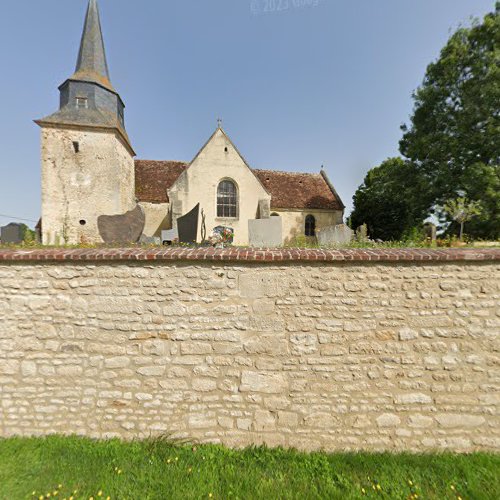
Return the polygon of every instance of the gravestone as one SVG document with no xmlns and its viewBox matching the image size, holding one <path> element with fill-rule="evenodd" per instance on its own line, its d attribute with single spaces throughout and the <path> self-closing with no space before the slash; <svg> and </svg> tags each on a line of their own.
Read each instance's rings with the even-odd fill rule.
<svg viewBox="0 0 500 500">
<path fill-rule="evenodd" d="M 431 240 L 432 242 L 436 242 L 437 236 L 437 228 L 435 224 L 431 223 L 426 223 L 424 226 L 424 233 L 426 238 Z"/>
<path fill-rule="evenodd" d="M 183 214 L 183 205 L 182 201 L 174 199 L 171 203 L 171 209 L 172 223 L 173 221 L 172 227 L 173 229 L 177 229 L 177 221 Z"/>
<path fill-rule="evenodd" d="M 323 228 L 317 231 L 318 242 L 320 246 L 339 245 L 346 244 L 350 243 L 353 239 L 354 233 L 347 225 L 341 224 L 342 225 L 331 226 Z"/>
<path fill-rule="evenodd" d="M 368 241 L 368 229 L 366 224 L 362 224 L 364 225 L 359 226 L 356 231 L 356 238 L 358 242 L 364 242 Z"/>
<path fill-rule="evenodd" d="M 196 243 L 198 234 L 199 215 L 200 209 L 200 204 L 198 203 L 190 212 L 183 216 L 177 219 L 177 224 L 178 238 L 180 243 L 188 244 L 192 244 Z"/>
<path fill-rule="evenodd" d="M 35 227 L 35 238 L 38 244 L 42 242 L 42 220 L 41 217 Z"/>
<path fill-rule="evenodd" d="M 18 244 L 23 242 L 26 229 L 25 224 L 11 223 L 0 229 L 0 241 L 3 243 L 14 244 Z"/>
<path fill-rule="evenodd" d="M 139 242 L 140 244 L 149 245 L 161 245 L 161 239 L 158 237 L 149 237 L 143 234 L 140 238 Z"/>
<path fill-rule="evenodd" d="M 118 215 L 105 215 L 99 216 L 97 221 L 98 225 L 99 233 L 104 242 L 109 244 L 116 243 L 124 244 L 131 243 L 137 243 L 142 235 L 145 225 L 145 213 L 141 206 L 137 205 L 134 209 L 124 214 Z"/>
<path fill-rule="evenodd" d="M 259 200 L 259 218 L 262 219 L 268 219 L 270 216 L 270 200 L 266 199 L 263 199 Z"/>
<path fill-rule="evenodd" d="M 283 243 L 282 217 L 271 217 L 267 219 L 256 219 L 248 221 L 249 241 L 249 245 L 255 247 L 267 247 L 272 248 L 281 246 Z"/>
<path fill-rule="evenodd" d="M 171 229 L 169 230 L 162 230 L 161 233 L 161 242 L 164 246 L 165 244 L 170 245 L 179 238 L 178 234 L 177 229 Z"/>
</svg>

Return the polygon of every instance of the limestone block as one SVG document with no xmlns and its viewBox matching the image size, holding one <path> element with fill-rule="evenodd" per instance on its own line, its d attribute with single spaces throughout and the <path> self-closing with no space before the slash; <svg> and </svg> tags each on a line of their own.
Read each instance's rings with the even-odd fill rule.
<svg viewBox="0 0 500 500">
<path fill-rule="evenodd" d="M 436 419 L 441 427 L 447 428 L 466 427 L 464 428 L 479 427 L 485 423 L 485 419 L 483 416 L 462 414 L 441 414 L 436 416 Z"/>
<path fill-rule="evenodd" d="M 270 394 L 275 393 L 279 394 L 285 392 L 287 389 L 287 382 L 284 375 L 280 373 L 263 373 L 247 371 L 243 371 L 239 390 L 242 392 L 260 392 Z"/>
<path fill-rule="evenodd" d="M 35 362 L 31 361 L 23 361 L 21 364 L 21 372 L 23 376 L 28 377 L 35 376 L 37 372 L 37 367 Z"/>
<path fill-rule="evenodd" d="M 183 355 L 198 354 L 209 354 L 213 351 L 213 347 L 210 343 L 202 342 L 183 342 L 181 345 L 181 352 Z"/>
<path fill-rule="evenodd" d="M 256 431 L 274 431 L 276 427 L 276 419 L 274 415 L 270 412 L 265 410 L 259 410 L 255 412 L 253 424 L 253 429 Z"/>
<path fill-rule="evenodd" d="M 135 396 L 137 400 L 142 401 L 150 401 L 154 398 L 153 397 L 151 394 L 147 393 L 137 393 Z"/>
<path fill-rule="evenodd" d="M 414 339 L 418 338 L 418 332 L 409 328 L 404 328 L 399 331 L 399 339 L 402 341 L 414 340 Z"/>
<path fill-rule="evenodd" d="M 486 405 L 500 405 L 500 393 L 496 393 L 498 394 L 490 394 L 480 395 L 479 398 L 480 402 Z"/>
<path fill-rule="evenodd" d="M 394 401 L 397 404 L 432 404 L 432 399 L 429 395 L 418 393 L 414 394 L 407 394 L 399 395 L 395 396 Z"/>
<path fill-rule="evenodd" d="M 408 420 L 408 424 L 410 427 L 421 428 L 427 428 L 432 426 L 434 421 L 432 417 L 429 417 L 421 415 L 415 414 L 417 415 L 413 415 L 409 416 Z"/>
<path fill-rule="evenodd" d="M 343 346 L 333 345 L 325 345 L 327 346 L 321 348 L 321 355 L 326 356 L 344 356 L 348 354 L 348 348 Z"/>
<path fill-rule="evenodd" d="M 225 429 L 232 429 L 234 426 L 234 421 L 232 418 L 223 416 L 219 416 L 217 420 L 219 426 Z"/>
<path fill-rule="evenodd" d="M 104 362 L 104 366 L 107 368 L 123 368 L 129 366 L 130 362 L 130 358 L 122 356 L 112 357 L 114 358 L 105 359 Z"/>
<path fill-rule="evenodd" d="M 360 429 L 372 426 L 372 423 L 370 419 L 365 415 L 361 415 L 356 418 L 353 424 L 353 428 Z"/>
<path fill-rule="evenodd" d="M 138 368 L 136 372 L 142 375 L 149 377 L 155 377 L 164 375 L 166 368 L 165 366 L 143 366 L 145 367 Z"/>
<path fill-rule="evenodd" d="M 6 360 L 2 359 L 0 362 L 0 375 L 14 375 L 18 373 L 19 371 L 20 366 L 20 362 L 17 360 Z"/>
<path fill-rule="evenodd" d="M 279 427 L 292 428 L 296 428 L 298 425 L 299 419 L 299 415 L 296 413 L 285 411 L 279 411 L 278 414 L 278 419 Z"/>
<path fill-rule="evenodd" d="M 401 424 L 401 420 L 397 415 L 391 414 L 384 414 L 376 418 L 376 420 L 378 427 L 396 427 Z"/>
<path fill-rule="evenodd" d="M 186 390 L 190 387 L 187 381 L 183 379 L 169 379 L 167 380 L 161 380 L 159 383 L 160 387 L 168 391 L 171 390 Z"/>
<path fill-rule="evenodd" d="M 67 366 L 62 366 L 57 368 L 56 370 L 58 374 L 59 375 L 69 377 L 75 377 L 80 375 L 83 373 L 83 369 L 81 366 L 69 365 L 65 365 Z"/>
<path fill-rule="evenodd" d="M 205 415 L 202 413 L 194 415 L 190 415 L 188 418 L 188 427 L 192 429 L 199 429 L 208 428 L 208 429 L 217 427 L 217 420 L 212 416 Z"/>
<path fill-rule="evenodd" d="M 324 429 L 337 428 L 339 423 L 339 419 L 332 414 L 323 412 L 315 413 L 314 414 L 308 415 L 304 418 L 304 426 L 311 428 L 317 428 Z"/>
<path fill-rule="evenodd" d="M 251 429 L 252 423 L 252 419 L 248 418 L 238 418 L 237 421 L 237 428 L 241 430 L 245 430 L 248 431 Z"/>
<path fill-rule="evenodd" d="M 257 273 L 245 273 L 239 275 L 239 288 L 241 297 L 253 299 L 257 299 L 277 295 L 278 289 L 277 277 L 271 273 L 263 272 Z"/>
<path fill-rule="evenodd" d="M 257 354 L 276 355 L 285 354 L 287 351 L 287 344 L 285 340 L 274 335 L 264 335 L 252 338 L 251 338 L 244 343 L 244 350 L 249 354 Z"/>
<path fill-rule="evenodd" d="M 255 314 L 263 315 L 268 316 L 274 313 L 276 309 L 274 300 L 266 298 L 267 299 L 258 299 L 253 302 L 252 309 Z"/>
<path fill-rule="evenodd" d="M 210 392 L 216 390 L 217 386 L 217 382 L 215 380 L 211 379 L 203 379 L 199 378 L 193 380 L 192 385 L 193 390 L 203 392 Z"/>
<path fill-rule="evenodd" d="M 287 409 L 290 405 L 290 401 L 288 397 L 279 395 L 277 396 L 271 396 L 264 398 L 264 405 L 266 409 L 273 411 Z"/>
<path fill-rule="evenodd" d="M 318 340 L 316 335 L 312 334 L 292 334 L 290 337 L 290 341 L 292 345 L 292 354 L 297 355 L 301 355 L 312 354 L 318 351 Z"/>
</svg>

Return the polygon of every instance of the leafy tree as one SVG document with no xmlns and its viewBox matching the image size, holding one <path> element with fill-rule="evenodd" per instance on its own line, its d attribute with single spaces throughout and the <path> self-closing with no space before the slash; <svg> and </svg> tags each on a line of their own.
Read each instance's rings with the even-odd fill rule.
<svg viewBox="0 0 500 500">
<path fill-rule="evenodd" d="M 500 239 L 500 2 L 496 2 L 496 11 L 485 16 L 483 22 L 474 22 L 471 27 L 462 27 L 452 35 L 437 61 L 428 66 L 423 84 L 414 94 L 415 105 L 410 127 L 402 126 L 404 134 L 400 144 L 400 152 L 415 164 L 415 173 L 426 187 L 421 194 L 421 200 L 430 209 L 455 196 L 458 191 L 463 191 L 471 198 L 481 201 L 483 208 L 482 215 L 470 223 L 469 231 L 472 236 Z"/>
<path fill-rule="evenodd" d="M 354 195 L 354 210 L 351 216 L 351 224 L 354 229 L 366 222 L 371 239 L 394 240 L 401 239 L 404 233 L 413 227 L 420 225 L 427 215 L 427 204 L 422 200 L 421 193 L 423 187 L 413 164 L 400 158 L 389 158 L 379 166 L 372 169 L 368 172 L 363 182 Z"/>
<path fill-rule="evenodd" d="M 455 221 L 460 225 L 460 240 L 463 240 L 464 224 L 469 221 L 474 217 L 480 215 L 482 211 L 481 204 L 476 201 L 470 201 L 463 197 L 458 197 L 460 198 L 448 200 L 443 207 L 445 212 Z"/>
</svg>

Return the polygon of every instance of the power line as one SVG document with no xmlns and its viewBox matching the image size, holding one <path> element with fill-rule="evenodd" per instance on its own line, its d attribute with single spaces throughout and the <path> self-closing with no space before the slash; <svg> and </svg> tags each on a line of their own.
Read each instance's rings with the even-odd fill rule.
<svg viewBox="0 0 500 500">
<path fill-rule="evenodd" d="M 4 218 L 8 218 L 21 221 L 29 222 L 33 222 L 37 223 L 38 222 L 37 220 L 22 218 L 17 217 L 9 215 L 4 214 L 0 214 L 0 217 Z"/>
</svg>

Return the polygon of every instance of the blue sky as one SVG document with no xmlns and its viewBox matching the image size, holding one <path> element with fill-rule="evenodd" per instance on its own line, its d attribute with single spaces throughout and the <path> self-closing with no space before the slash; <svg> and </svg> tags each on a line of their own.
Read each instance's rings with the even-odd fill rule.
<svg viewBox="0 0 500 500">
<path fill-rule="evenodd" d="M 126 103 L 127 129 L 139 158 L 190 160 L 215 129 L 217 117 L 223 118 L 223 126 L 252 167 L 317 173 L 323 163 L 350 213 L 353 194 L 369 169 L 397 152 L 401 123 L 407 121 L 412 109 L 411 93 L 421 82 L 427 65 L 438 56 L 450 33 L 472 16 L 479 17 L 494 9 L 494 0 L 167 0 L 99 0 L 101 16 L 112 82 Z M 1 104 L 0 213 L 35 220 L 40 216 L 40 188 L 39 129 L 32 121 L 58 109 L 58 86 L 73 73 L 87 0 L 36 0 L 9 2 L 5 4 L 0 21 Z M 12 219 L 0 217 L 1 226 Z"/>
</svg>

